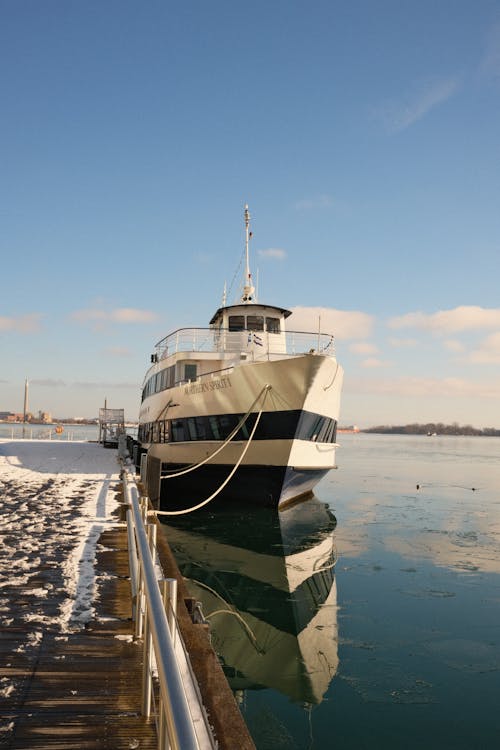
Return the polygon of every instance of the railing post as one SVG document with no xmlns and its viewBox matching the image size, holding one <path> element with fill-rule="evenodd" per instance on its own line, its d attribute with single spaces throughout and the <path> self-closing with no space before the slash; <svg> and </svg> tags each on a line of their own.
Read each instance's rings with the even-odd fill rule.
<svg viewBox="0 0 500 750">
<path fill-rule="evenodd" d="M 128 553 L 129 553 L 129 567 L 131 583 L 132 607 L 132 618 L 135 622 L 138 616 L 139 598 L 139 585 L 138 580 L 139 576 L 138 569 L 138 562 L 133 524 L 132 512 L 129 506 L 126 513 L 127 519 Z"/>
<path fill-rule="evenodd" d="M 140 503 L 141 517 L 145 528 L 147 526 L 147 522 L 148 502 L 148 497 L 146 496 L 141 496 L 140 499 Z"/>
<path fill-rule="evenodd" d="M 150 546 L 151 554 L 153 565 L 157 564 L 156 563 L 156 551 L 157 531 L 157 527 L 155 523 L 147 524 L 148 541 Z"/>
<path fill-rule="evenodd" d="M 170 631 L 173 647 L 175 648 L 177 630 L 176 625 L 177 595 L 177 580 L 174 578 L 166 578 L 162 580 L 162 597 L 167 617 L 168 626 Z M 168 741 L 165 713 L 165 709 L 160 696 L 159 705 L 159 727 L 158 732 L 159 744 L 158 746 L 160 750 L 170 750 L 170 745 Z"/>
<path fill-rule="evenodd" d="M 165 715 L 165 710 L 160 696 L 159 705 L 159 718 L 158 741 L 158 746 L 159 750 L 170 750 L 170 743 L 168 742 Z"/>
<path fill-rule="evenodd" d="M 175 645 L 177 630 L 176 624 L 177 606 L 177 591 L 178 583 L 176 579 L 173 578 L 169 580 L 169 605 L 170 603 L 168 622 L 169 620 L 169 625 L 172 636 L 172 640 L 174 647 Z"/>
<path fill-rule="evenodd" d="M 152 636 L 149 624 L 149 619 L 147 609 L 144 616 L 144 633 L 143 656 L 143 670 L 142 693 L 142 715 L 149 718 L 151 713 L 152 681 L 152 676 L 151 672 L 152 664 Z"/>
<path fill-rule="evenodd" d="M 136 638 L 141 638 L 143 633 L 144 608 L 144 586 L 142 566 L 139 560 L 138 573 L 138 584 L 136 602 L 136 623 L 135 634 Z"/>
<path fill-rule="evenodd" d="M 144 639 L 143 650 L 142 715 L 149 718 L 151 714 L 152 688 L 152 669 L 153 643 L 151 629 L 149 625 L 149 618 L 147 609 L 145 607 L 143 635 Z M 156 561 L 156 549 L 157 527 L 155 523 L 146 525 L 148 541 L 151 553 L 151 558 L 154 566 Z M 142 502 L 141 506 L 143 515 L 147 521 L 147 498 L 142 498 Z"/>
<path fill-rule="evenodd" d="M 174 578 L 163 579 L 163 600 L 167 616 L 167 619 L 173 643 L 175 646 L 176 626 L 177 594 L 177 580 Z"/>
<path fill-rule="evenodd" d="M 141 483 L 145 484 L 146 483 L 147 475 L 147 453 L 142 453 L 140 460 L 140 479 Z"/>
</svg>

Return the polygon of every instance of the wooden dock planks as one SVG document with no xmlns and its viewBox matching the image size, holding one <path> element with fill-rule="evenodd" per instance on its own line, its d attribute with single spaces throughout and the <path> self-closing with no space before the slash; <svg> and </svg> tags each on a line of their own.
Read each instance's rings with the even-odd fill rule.
<svg viewBox="0 0 500 750">
<path fill-rule="evenodd" d="M 133 641 L 126 529 L 122 527 L 103 532 L 99 541 L 101 549 L 97 556 L 97 570 L 102 578 L 94 619 L 82 630 L 66 634 L 46 631 L 40 641 L 28 648 L 31 631 L 30 625 L 4 627 L 0 632 L 0 678 L 17 685 L 11 694 L 0 697 L 0 720 L 7 731 L 0 732 L 0 748 L 19 750 L 37 748 L 65 750 L 99 748 L 117 750 L 137 747 L 146 750 L 158 747 L 153 720 L 144 720 L 140 713 L 141 696 L 142 643 Z M 23 594 L 19 592 L 19 601 L 23 603 Z"/>
</svg>

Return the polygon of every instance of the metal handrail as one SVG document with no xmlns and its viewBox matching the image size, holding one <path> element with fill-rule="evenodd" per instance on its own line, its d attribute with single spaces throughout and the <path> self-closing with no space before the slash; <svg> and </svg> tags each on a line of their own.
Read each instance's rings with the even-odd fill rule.
<svg viewBox="0 0 500 750">
<path fill-rule="evenodd" d="M 181 352 L 233 352 L 244 351 L 249 343 L 255 343 L 254 335 L 259 341 L 258 348 L 267 355 L 279 354 L 292 356 L 313 350 L 320 354 L 334 356 L 334 336 L 328 333 L 297 331 L 284 331 L 278 334 L 266 331 L 253 331 L 249 329 L 238 331 L 233 331 L 226 328 L 183 328 L 175 331 L 158 342 L 155 347 L 156 361 Z"/>
<path fill-rule="evenodd" d="M 147 626 L 144 634 L 145 638 L 151 638 L 157 667 L 160 692 L 160 726 L 164 717 L 167 735 L 165 747 L 174 750 L 199 750 L 199 743 L 194 729 L 192 717 L 179 670 L 164 604 L 161 594 L 140 507 L 137 487 L 128 483 L 125 471 L 123 477 L 124 498 L 130 509 L 129 513 L 135 529 L 135 540 L 139 561 L 139 572 L 131 569 L 132 583 L 132 590 L 137 592 L 135 608 L 137 617 L 140 617 L 141 601 L 141 589 L 143 589 L 147 618 Z M 140 582 L 132 579 L 139 576 Z M 160 732 L 159 740 L 163 743 Z"/>
</svg>

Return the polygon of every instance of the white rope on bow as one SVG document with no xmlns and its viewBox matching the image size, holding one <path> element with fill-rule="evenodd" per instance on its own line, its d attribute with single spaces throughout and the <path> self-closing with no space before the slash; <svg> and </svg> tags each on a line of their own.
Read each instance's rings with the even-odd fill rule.
<svg viewBox="0 0 500 750">
<path fill-rule="evenodd" d="M 272 387 L 269 385 L 265 385 L 258 398 L 264 393 L 264 397 L 254 425 L 250 434 L 247 442 L 237 462 L 226 479 L 215 492 L 203 501 L 190 508 L 176 511 L 165 511 L 157 510 L 149 511 L 156 515 L 171 516 L 186 514 L 193 512 L 205 506 L 217 496 L 221 492 L 231 479 L 241 464 L 247 452 L 257 428 L 263 411 L 268 392 Z"/>
<path fill-rule="evenodd" d="M 265 385 L 246 413 L 226 439 L 215 451 L 200 462 L 191 465 L 180 471 L 174 471 L 174 473 L 163 474 L 161 480 L 179 477 L 192 471 L 204 465 L 217 455 L 233 438 L 241 428 L 248 418 L 257 402 L 263 394 L 267 395 L 267 391 L 271 389 L 271 385 Z"/>
</svg>

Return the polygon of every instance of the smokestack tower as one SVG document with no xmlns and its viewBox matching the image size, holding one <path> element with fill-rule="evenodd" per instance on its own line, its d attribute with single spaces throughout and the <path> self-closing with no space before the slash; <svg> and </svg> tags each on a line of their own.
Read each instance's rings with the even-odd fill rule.
<svg viewBox="0 0 500 750">
<path fill-rule="evenodd" d="M 28 378 L 26 378 L 25 382 L 24 401 L 23 422 L 24 423 L 26 423 L 27 419 L 28 409 L 29 405 L 28 400 L 28 393 L 29 387 Z"/>
</svg>

